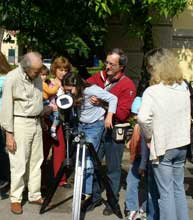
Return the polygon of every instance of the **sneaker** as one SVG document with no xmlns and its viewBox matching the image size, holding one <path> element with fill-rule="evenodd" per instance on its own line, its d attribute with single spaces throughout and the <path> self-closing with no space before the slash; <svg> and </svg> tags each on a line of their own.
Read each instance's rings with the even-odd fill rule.
<svg viewBox="0 0 193 220">
<path fill-rule="evenodd" d="M 126 220 L 136 220 L 139 216 L 139 215 L 138 211 L 133 211 L 135 210 L 131 211 L 128 211 L 127 213 Z"/>
<path fill-rule="evenodd" d="M 140 218 L 138 219 L 143 220 L 147 220 L 147 215 L 145 211 L 144 210 L 140 210 L 139 213 Z"/>
</svg>

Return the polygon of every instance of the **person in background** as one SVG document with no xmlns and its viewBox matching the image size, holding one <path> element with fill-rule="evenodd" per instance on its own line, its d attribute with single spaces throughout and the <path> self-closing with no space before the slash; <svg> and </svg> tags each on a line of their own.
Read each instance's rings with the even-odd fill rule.
<svg viewBox="0 0 193 220">
<path fill-rule="evenodd" d="M 7 74 L 3 89 L 2 106 L 0 114 L 0 120 L 1 126 L 6 130 L 6 146 L 9 154 L 11 178 L 10 189 L 10 195 L 11 205 L 10 210 L 15 214 L 22 214 L 23 211 L 22 206 L 22 195 L 26 183 L 28 188 L 28 199 L 30 203 L 41 205 L 43 201 L 40 190 L 41 182 L 41 169 L 40 169 L 43 159 L 42 129 L 40 123 L 40 114 L 43 109 L 42 90 L 42 81 L 40 75 L 40 71 L 42 67 L 42 62 L 41 55 L 36 52 L 28 52 L 22 59 L 18 67 Z"/>
<path fill-rule="evenodd" d="M 5 133 L 3 129 L 3 128 L 0 127 L 0 157 L 2 164 L 1 162 L 0 169 L 1 167 L 0 178 L 0 190 L 5 188 L 8 184 L 8 177 L 6 173 L 8 173 L 9 168 L 8 166 L 6 170 L 5 169 L 4 163 L 3 165 L 2 163 L 5 162 L 5 158 L 7 162 L 8 161 L 7 154 L 5 151 Z M 1 109 L 2 101 L 3 85 L 6 78 L 6 74 L 10 71 L 11 71 L 11 67 L 6 58 L 2 52 L 0 52 L 0 111 Z M 3 199 L 5 195 L 2 193 L 1 192 L 1 196 Z"/>
<path fill-rule="evenodd" d="M 187 86 L 183 80 L 183 75 L 176 58 L 170 50 L 162 48 L 157 48 L 150 51 L 146 54 L 146 67 L 151 76 L 150 85 L 143 94 L 142 101 L 138 116 L 138 122 L 145 136 L 146 142 L 150 149 L 150 160 L 152 160 L 153 171 L 160 197 L 159 202 L 160 220 L 189 220 L 188 209 L 184 187 L 184 165 L 186 158 L 187 146 L 190 142 L 190 126 L 191 122 L 190 105 L 190 95 Z"/>
<path fill-rule="evenodd" d="M 131 106 L 134 99 L 136 95 L 136 89 L 135 85 L 131 79 L 125 75 L 125 70 L 127 63 L 127 57 L 121 49 L 115 48 L 110 51 L 107 55 L 105 63 L 105 67 L 103 71 L 98 72 L 86 80 L 91 84 L 95 84 L 104 89 L 115 95 L 118 99 L 117 109 L 115 114 L 113 118 L 113 124 L 119 123 L 125 123 L 129 119 Z M 101 160 L 105 155 L 107 170 L 107 175 L 109 178 L 114 194 L 117 199 L 119 198 L 120 183 L 121 175 L 121 165 L 124 148 L 124 141 L 117 142 L 113 138 L 112 133 L 113 135 L 112 129 L 108 129 L 104 133 L 102 142 L 99 149 L 98 155 Z M 88 206 L 88 210 L 91 210 L 97 206 L 101 204 L 101 191 L 98 182 L 94 180 L 93 193 L 93 198 L 92 203 Z M 103 212 L 103 215 L 109 215 L 114 214 L 108 203 Z M 92 104 L 98 104 L 98 100 L 94 95 L 90 100 Z"/>
<path fill-rule="evenodd" d="M 64 162 L 66 154 L 66 149 L 65 138 L 63 132 L 62 124 L 60 123 L 57 128 L 56 130 L 57 136 L 57 141 L 50 137 L 49 130 L 44 130 L 43 133 L 44 156 L 44 164 L 49 154 L 50 149 L 52 146 L 53 154 L 53 162 L 54 176 L 56 176 L 59 169 L 62 163 Z M 50 78 L 50 82 L 49 86 L 52 88 L 56 86 L 58 86 L 59 90 L 63 90 L 62 83 L 63 78 L 66 74 L 71 72 L 72 66 L 68 59 L 64 57 L 58 57 L 56 58 L 55 58 L 51 65 L 51 69 L 50 71 L 54 78 Z M 58 186 L 71 187 L 71 185 L 67 183 L 67 180 L 65 175 L 64 175 L 61 180 Z M 53 96 L 51 99 L 53 111 L 57 111 L 57 107 L 55 103 L 56 97 L 57 96 Z M 51 120 L 47 120 L 47 124 L 51 127 L 50 121 Z"/>
<path fill-rule="evenodd" d="M 150 220 L 159 220 L 159 210 L 158 203 L 159 195 L 156 183 L 153 174 L 151 161 L 149 159 L 149 150 L 145 141 L 145 138 L 138 124 L 136 124 L 130 141 L 127 143 L 126 147 L 128 147 L 130 151 L 130 160 L 132 163 L 127 178 L 127 188 L 125 206 L 125 213 L 128 218 L 132 219 L 136 219 L 140 218 L 141 220 L 145 219 Z M 144 91 L 149 85 L 149 74 L 146 70 L 144 76 L 143 74 L 138 86 L 137 91 L 137 95 L 132 105 L 131 111 L 135 119 L 135 123 L 137 123 L 137 115 L 139 111 L 141 104 L 142 96 Z M 142 201 L 139 202 L 138 195 L 138 190 L 140 190 L 140 196 L 142 191 L 143 193 L 143 189 L 139 189 L 139 183 L 142 178 L 145 187 L 144 189 L 145 193 L 142 194 Z M 140 208 L 139 204 L 141 204 Z"/>
<path fill-rule="evenodd" d="M 70 73 L 66 75 L 65 74 L 63 82 L 64 86 L 64 92 L 73 94 L 75 105 L 80 108 L 80 114 L 78 126 L 78 132 L 84 132 L 85 136 L 87 142 L 92 143 L 95 150 L 97 152 L 99 147 L 104 128 L 113 128 L 113 115 L 115 114 L 117 105 L 117 97 L 110 93 L 95 85 L 92 85 L 86 82 L 78 75 L 74 73 Z M 85 201 L 91 197 L 92 193 L 93 178 L 94 168 L 92 160 L 88 151 L 86 151 L 86 164 L 83 185 L 83 189 L 82 193 Z M 102 100 L 108 103 L 107 112 L 103 107 L 90 104 L 90 99 L 93 95 Z M 84 209 L 83 205 L 81 209 Z"/>
<path fill-rule="evenodd" d="M 144 190 L 142 201 L 143 199 L 143 203 L 141 207 L 139 205 L 139 196 L 138 198 L 139 190 L 139 184 L 141 180 L 141 178 L 145 176 L 149 154 L 148 148 L 147 147 L 144 141 L 141 140 L 144 139 L 144 138 L 140 130 L 139 124 L 137 123 L 136 123 L 133 130 L 133 134 L 132 134 L 131 138 L 126 145 L 130 152 L 130 162 L 131 162 L 129 170 L 127 177 L 127 186 L 125 200 L 125 208 L 127 219 L 128 220 L 133 220 L 139 218 L 146 217 L 146 204 L 145 206 L 146 196 L 147 194 Z M 137 115 L 141 105 L 141 97 L 137 96 L 134 101 L 131 108 L 131 111 L 133 115 L 134 120 L 137 121 Z"/>
</svg>

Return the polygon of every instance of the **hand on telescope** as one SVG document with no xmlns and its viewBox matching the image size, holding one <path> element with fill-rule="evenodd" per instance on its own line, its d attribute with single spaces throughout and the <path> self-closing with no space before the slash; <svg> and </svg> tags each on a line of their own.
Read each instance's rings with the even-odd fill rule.
<svg viewBox="0 0 193 220">
<path fill-rule="evenodd" d="M 16 148 L 16 143 L 14 138 L 13 133 L 6 131 L 6 147 L 9 152 L 13 154 L 16 152 L 17 146 Z"/>
</svg>

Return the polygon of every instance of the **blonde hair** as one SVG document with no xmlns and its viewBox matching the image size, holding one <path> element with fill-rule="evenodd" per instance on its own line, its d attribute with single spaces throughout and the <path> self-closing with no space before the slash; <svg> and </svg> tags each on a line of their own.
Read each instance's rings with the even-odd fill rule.
<svg viewBox="0 0 193 220">
<path fill-rule="evenodd" d="M 163 48 L 157 48 L 148 52 L 145 56 L 145 63 L 147 71 L 150 73 L 151 77 L 150 81 L 150 85 L 157 84 L 161 82 L 166 85 L 172 85 L 175 83 L 181 84 L 183 80 L 183 75 L 178 63 L 178 60 L 170 50 Z"/>
<path fill-rule="evenodd" d="M 63 69 L 67 69 L 69 73 L 71 70 L 72 66 L 68 59 L 64 57 L 60 56 L 60 57 L 55 58 L 52 64 L 51 65 L 51 72 L 54 76 L 56 73 L 56 69 L 60 68 Z"/>
</svg>

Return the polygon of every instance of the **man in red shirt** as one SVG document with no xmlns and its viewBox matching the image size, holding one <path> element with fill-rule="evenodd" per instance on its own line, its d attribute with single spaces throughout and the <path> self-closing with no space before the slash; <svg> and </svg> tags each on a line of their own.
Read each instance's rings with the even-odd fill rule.
<svg viewBox="0 0 193 220">
<path fill-rule="evenodd" d="M 117 109 L 116 113 L 114 116 L 114 123 L 122 123 L 126 122 L 130 115 L 130 111 L 132 103 L 136 95 L 136 89 L 135 85 L 131 79 L 124 75 L 124 71 L 127 64 L 127 58 L 121 49 L 115 48 L 107 54 L 105 65 L 105 69 L 102 71 L 97 73 L 90 77 L 87 81 L 92 84 L 95 84 L 117 96 L 118 100 Z M 119 194 L 120 183 L 121 171 L 121 165 L 124 148 L 124 142 L 116 142 L 112 137 L 112 128 L 105 131 L 103 139 L 98 153 L 100 160 L 105 156 L 107 169 L 107 174 L 110 180 L 111 185 L 114 193 L 118 200 Z M 89 209 L 92 209 L 101 203 L 101 194 L 99 186 L 96 180 L 93 184 L 93 194 L 92 203 Z M 113 213 L 109 205 L 107 205 L 103 212 L 104 215 L 110 215 Z M 95 105 L 97 102 L 97 98 L 92 96 L 91 101 Z"/>
</svg>

